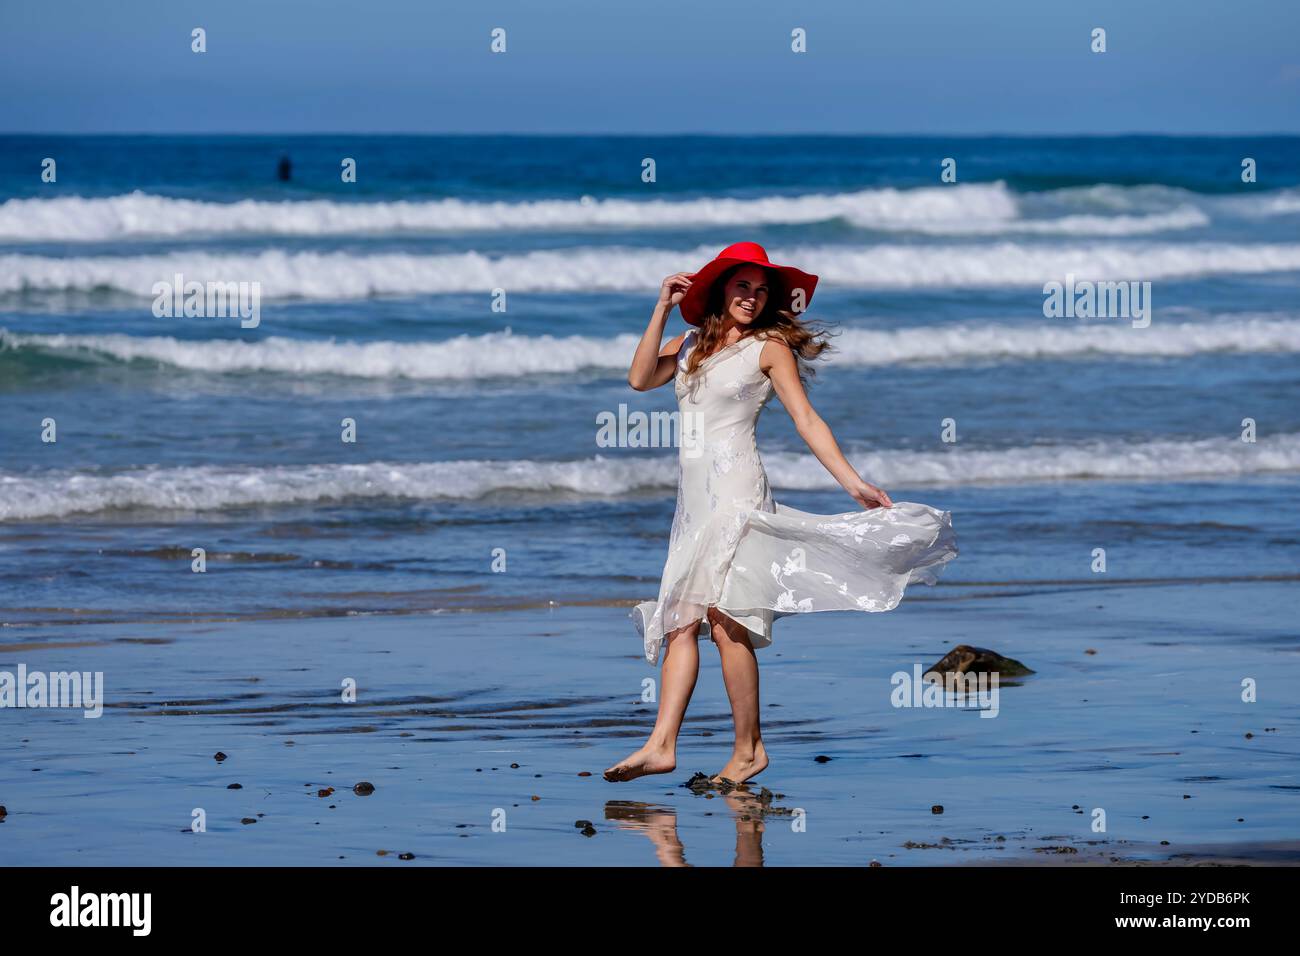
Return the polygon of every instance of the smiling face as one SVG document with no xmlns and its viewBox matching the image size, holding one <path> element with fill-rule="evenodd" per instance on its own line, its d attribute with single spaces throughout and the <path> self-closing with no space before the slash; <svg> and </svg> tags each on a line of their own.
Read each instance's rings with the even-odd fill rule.
<svg viewBox="0 0 1300 956">
<path fill-rule="evenodd" d="M 759 266 L 743 265 L 729 277 L 725 287 L 723 300 L 724 316 L 742 325 L 748 325 L 762 313 L 768 300 L 771 289 L 766 271 Z"/>
</svg>

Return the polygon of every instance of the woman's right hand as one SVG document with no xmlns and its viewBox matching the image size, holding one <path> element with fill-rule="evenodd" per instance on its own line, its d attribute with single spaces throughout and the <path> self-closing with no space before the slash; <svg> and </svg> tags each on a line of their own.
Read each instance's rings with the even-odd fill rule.
<svg viewBox="0 0 1300 956">
<path fill-rule="evenodd" d="M 691 284 L 690 274 L 684 273 L 676 273 L 665 278 L 662 283 L 659 298 L 660 303 L 671 308 L 680 304 Z"/>
</svg>

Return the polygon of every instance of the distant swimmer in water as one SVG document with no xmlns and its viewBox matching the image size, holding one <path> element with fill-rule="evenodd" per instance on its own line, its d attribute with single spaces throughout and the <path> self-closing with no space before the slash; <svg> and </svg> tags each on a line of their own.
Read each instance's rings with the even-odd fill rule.
<svg viewBox="0 0 1300 956">
<path fill-rule="evenodd" d="M 286 182 L 291 180 L 292 172 L 292 164 L 288 156 L 285 155 L 280 158 L 277 169 L 277 174 L 280 181 Z"/>
</svg>

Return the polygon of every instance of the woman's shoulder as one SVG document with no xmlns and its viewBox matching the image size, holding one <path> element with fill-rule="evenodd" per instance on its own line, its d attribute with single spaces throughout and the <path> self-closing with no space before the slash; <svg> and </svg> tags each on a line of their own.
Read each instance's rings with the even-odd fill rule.
<svg viewBox="0 0 1300 956">
<path fill-rule="evenodd" d="M 757 335 L 762 337 L 762 343 L 754 350 L 757 356 L 757 363 L 759 370 L 766 374 L 778 363 L 788 363 L 794 359 L 794 352 L 785 338 L 779 331 L 769 330 Z"/>
<path fill-rule="evenodd" d="M 683 348 L 688 346 L 692 340 L 692 335 L 695 330 L 686 330 L 671 338 L 662 345 L 659 355 L 662 357 L 676 355 L 680 354 Z"/>
<path fill-rule="evenodd" d="M 754 338 L 766 344 L 771 343 L 777 348 L 789 349 L 790 345 L 785 337 L 779 330 L 773 329 L 767 329 L 754 334 Z"/>
</svg>

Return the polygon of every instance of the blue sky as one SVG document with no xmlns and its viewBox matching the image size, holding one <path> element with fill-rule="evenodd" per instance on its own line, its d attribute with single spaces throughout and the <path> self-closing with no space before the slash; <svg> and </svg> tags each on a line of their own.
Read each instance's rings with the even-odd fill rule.
<svg viewBox="0 0 1300 956">
<path fill-rule="evenodd" d="M 446 132 L 939 133 L 1300 132 L 1300 2 L 1296 0 L 989 0 L 932 0 L 898 3 L 885 0 L 464 0 L 43 0 L 33 3 L 5 0 L 0 10 L 0 132 Z M 508 53 L 491 55 L 488 36 L 494 26 L 507 29 Z M 1089 52 L 1089 34 L 1095 26 L 1107 29 L 1108 53 Z M 807 29 L 809 53 L 790 53 L 790 30 Z M 190 52 L 190 30 L 207 29 L 208 53 Z"/>
</svg>

